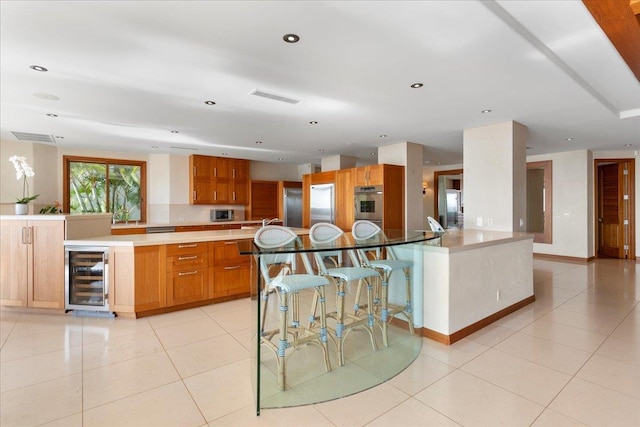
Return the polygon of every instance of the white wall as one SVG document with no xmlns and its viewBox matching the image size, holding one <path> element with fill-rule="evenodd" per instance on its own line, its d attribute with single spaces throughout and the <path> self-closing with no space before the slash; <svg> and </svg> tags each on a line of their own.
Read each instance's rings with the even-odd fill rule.
<svg viewBox="0 0 640 427">
<path fill-rule="evenodd" d="M 209 212 L 214 206 L 189 205 L 189 159 L 187 155 L 147 154 L 98 150 L 71 149 L 44 144 L 16 141 L 0 141 L 0 212 L 9 214 L 13 212 L 13 206 L 17 197 L 22 196 L 22 181 L 15 180 L 15 170 L 7 158 L 13 155 L 24 156 L 35 171 L 35 176 L 29 181 L 31 194 L 40 194 L 35 207 L 35 213 L 42 206 L 52 204 L 55 200 L 62 202 L 63 156 L 76 156 L 147 161 L 147 221 L 151 223 L 182 222 L 186 223 L 209 221 Z M 264 162 L 250 162 L 250 172 L 252 179 L 299 181 L 298 165 L 268 163 Z M 237 212 L 237 219 L 244 219 L 244 205 L 216 205 L 221 208 L 234 208 Z"/>
</svg>

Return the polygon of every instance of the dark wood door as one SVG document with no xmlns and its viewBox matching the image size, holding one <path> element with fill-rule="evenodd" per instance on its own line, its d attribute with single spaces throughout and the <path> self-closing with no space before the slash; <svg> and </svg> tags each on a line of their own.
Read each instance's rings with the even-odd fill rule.
<svg viewBox="0 0 640 427">
<path fill-rule="evenodd" d="M 599 242 L 598 255 L 608 257 L 625 258 L 624 219 L 624 190 L 623 186 L 624 178 L 624 171 L 623 164 L 619 163 L 598 166 L 598 232 Z"/>
</svg>

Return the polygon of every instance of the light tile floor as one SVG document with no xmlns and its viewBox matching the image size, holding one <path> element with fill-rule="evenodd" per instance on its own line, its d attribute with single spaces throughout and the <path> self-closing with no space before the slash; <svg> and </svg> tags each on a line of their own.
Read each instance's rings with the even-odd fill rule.
<svg viewBox="0 0 640 427">
<path fill-rule="evenodd" d="M 421 426 L 430 425 L 497 426 L 639 426 L 640 420 L 640 283 L 634 262 L 604 260 L 583 264 L 534 260 L 535 302 L 449 347 L 425 339 L 418 359 L 398 376 L 374 388 L 346 398 L 303 407 L 263 410 L 260 418 L 254 415 L 250 373 L 249 337 L 252 318 L 248 299 L 135 320 L 86 318 L 0 311 L 0 424 L 4 427 L 39 425 L 62 426 L 277 426 Z"/>
</svg>

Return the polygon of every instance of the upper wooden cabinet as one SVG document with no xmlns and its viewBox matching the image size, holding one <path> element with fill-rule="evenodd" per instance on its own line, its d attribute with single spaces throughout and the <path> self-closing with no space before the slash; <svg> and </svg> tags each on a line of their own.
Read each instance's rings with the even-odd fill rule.
<svg viewBox="0 0 640 427">
<path fill-rule="evenodd" d="M 189 159 L 190 165 L 190 204 L 249 204 L 249 160 L 196 155 L 192 155 Z"/>
<path fill-rule="evenodd" d="M 378 164 L 376 165 L 371 165 L 367 166 L 359 167 L 355 169 L 355 186 L 384 185 L 384 178 L 385 164 Z"/>
</svg>

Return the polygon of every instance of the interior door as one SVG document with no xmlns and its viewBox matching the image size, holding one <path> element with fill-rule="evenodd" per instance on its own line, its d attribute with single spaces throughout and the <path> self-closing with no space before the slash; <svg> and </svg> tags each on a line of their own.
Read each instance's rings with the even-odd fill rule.
<svg viewBox="0 0 640 427">
<path fill-rule="evenodd" d="M 598 235 L 599 239 L 598 255 L 608 257 L 625 258 L 624 195 L 624 167 L 622 163 L 615 163 L 598 166 Z"/>
</svg>

